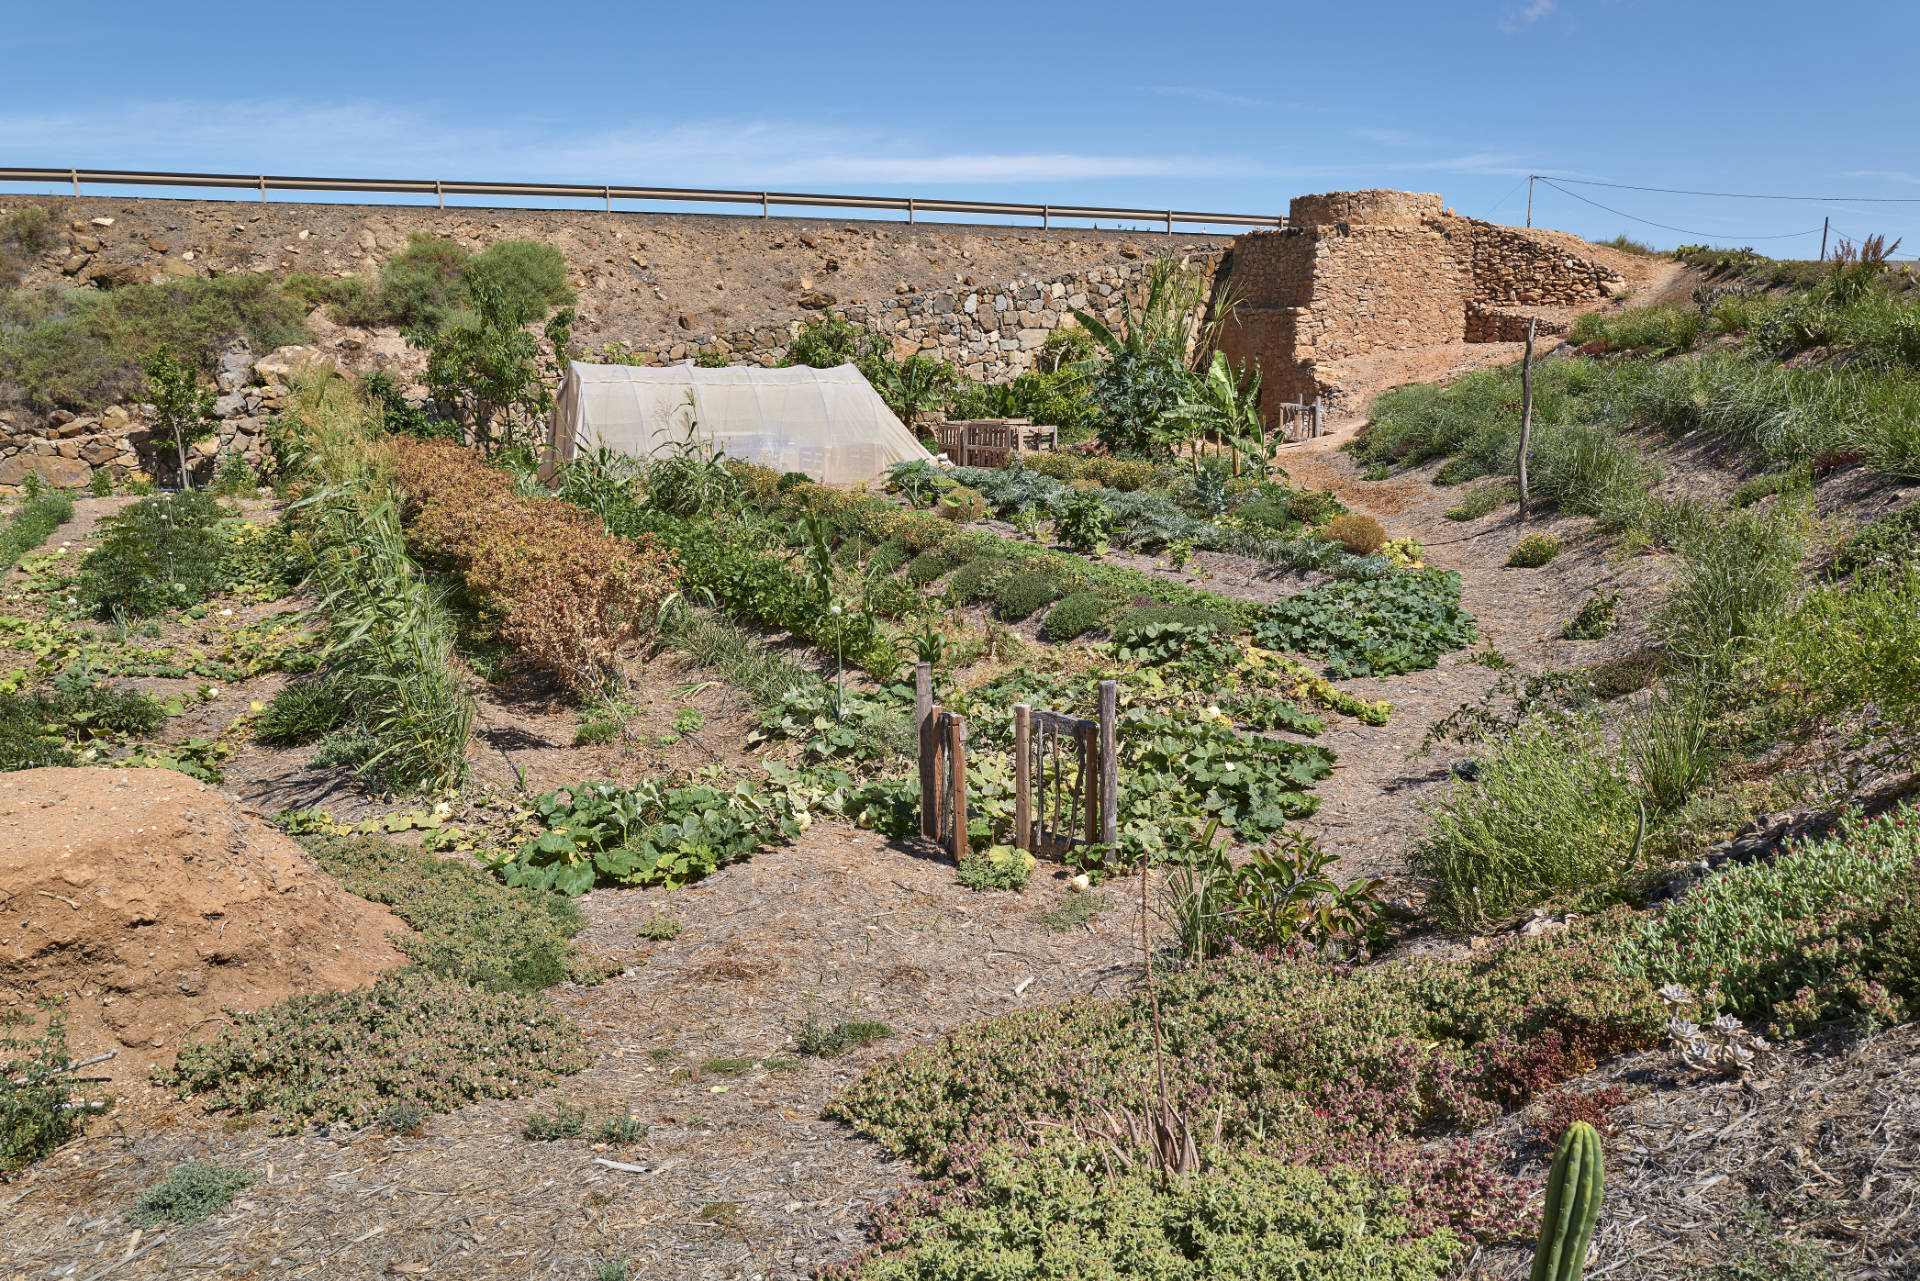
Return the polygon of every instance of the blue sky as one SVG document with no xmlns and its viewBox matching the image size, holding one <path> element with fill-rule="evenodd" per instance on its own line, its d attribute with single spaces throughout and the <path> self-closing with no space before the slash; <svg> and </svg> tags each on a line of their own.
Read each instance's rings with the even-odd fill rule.
<svg viewBox="0 0 1920 1281">
<path fill-rule="evenodd" d="M 1920 35 L 1920 4 L 1588 0 L 1176 5 L 1116 3 L 593 5 L 565 3 L 89 4 L 83 9 L 15 1 L 0 34 L 0 164 L 719 186 L 1282 213 L 1292 194 L 1372 185 L 1439 191 L 1462 214 L 1521 222 L 1529 171 L 1549 175 L 1611 213 L 1544 185 L 1535 190 L 1535 222 L 1602 238 L 1623 232 L 1661 246 L 1704 240 L 1812 257 L 1823 216 L 1844 234 L 1892 233 L 1920 253 L 1920 100 L 1911 60 Z M 1574 185 L 1576 179 L 1702 190 L 1848 197 L 1823 203 L 1728 200 Z"/>
</svg>

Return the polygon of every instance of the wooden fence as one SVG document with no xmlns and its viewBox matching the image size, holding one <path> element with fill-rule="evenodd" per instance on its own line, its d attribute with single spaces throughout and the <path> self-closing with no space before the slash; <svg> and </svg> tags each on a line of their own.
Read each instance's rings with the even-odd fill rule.
<svg viewBox="0 0 1920 1281">
<path fill-rule="evenodd" d="M 1015 794 L 1013 842 L 1016 848 L 1058 857 L 1078 844 L 1113 844 L 1117 838 L 1117 684 L 1109 680 L 1099 684 L 1098 720 L 1072 717 L 1020 704 L 1015 706 Z M 941 844 L 957 863 L 967 851 L 966 720 L 934 705 L 930 664 L 916 666 L 916 722 L 918 727 L 921 836 Z"/>
<path fill-rule="evenodd" d="M 936 431 L 941 450 L 957 466 L 996 468 L 1007 466 L 1011 460 L 1043 448 L 1050 451 L 1057 448 L 1058 428 L 1051 425 L 1038 425 L 1024 419 L 950 420 L 938 425 Z"/>
<path fill-rule="evenodd" d="M 1317 394 L 1310 402 L 1303 396 L 1298 396 L 1293 403 L 1283 403 L 1278 406 L 1280 413 L 1279 423 L 1282 439 L 1291 443 L 1320 436 L 1324 429 L 1324 404 Z"/>
</svg>

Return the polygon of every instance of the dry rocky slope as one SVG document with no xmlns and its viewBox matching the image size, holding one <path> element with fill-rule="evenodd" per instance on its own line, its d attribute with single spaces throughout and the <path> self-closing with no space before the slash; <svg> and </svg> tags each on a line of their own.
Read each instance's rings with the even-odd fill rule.
<svg viewBox="0 0 1920 1281">
<path fill-rule="evenodd" d="M 1515 339 L 1520 312 L 1541 313 L 1547 332 L 1562 330 L 1572 315 L 1644 286 L 1656 265 L 1561 233 L 1503 227 L 1454 215 L 1435 194 L 1367 190 L 1297 198 L 1286 231 L 1237 236 L 697 215 L 99 198 L 14 198 L 0 209 L 43 206 L 60 234 L 20 281 L 23 288 L 123 285 L 221 273 L 371 275 L 414 235 L 447 237 L 476 252 L 501 239 L 538 239 L 564 252 L 579 296 L 576 348 L 592 353 L 617 342 L 638 363 L 668 363 L 711 352 L 736 363 L 776 365 L 806 316 L 831 312 L 888 337 L 895 358 L 925 352 L 978 381 L 1004 381 L 1032 368 L 1037 349 L 1080 308 L 1114 325 L 1153 257 L 1170 252 L 1211 277 L 1213 296 L 1239 305 L 1222 341 L 1229 355 L 1261 364 L 1270 422 L 1281 400 L 1316 393 L 1350 403 L 1347 385 L 1376 377 L 1379 359 L 1407 349 L 1447 351 Z M 314 345 L 267 354 L 234 347 L 219 362 L 221 432 L 197 447 L 202 471 L 228 450 L 258 462 L 283 377 L 304 360 L 324 359 L 354 373 L 388 369 L 405 380 L 425 363 L 393 330 L 336 326 L 321 307 L 308 318 Z M 163 443 L 148 436 L 137 405 L 81 416 L 0 406 L 0 493 L 11 492 L 31 470 L 58 487 L 80 487 L 101 467 L 116 481 L 146 473 Z"/>
</svg>

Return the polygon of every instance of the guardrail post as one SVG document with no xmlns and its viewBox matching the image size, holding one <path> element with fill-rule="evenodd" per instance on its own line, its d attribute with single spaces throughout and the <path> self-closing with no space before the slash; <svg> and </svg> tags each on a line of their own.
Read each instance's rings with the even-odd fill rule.
<svg viewBox="0 0 1920 1281">
<path fill-rule="evenodd" d="M 1106 679 L 1099 684 L 1098 732 L 1099 736 L 1099 817 L 1098 838 L 1100 843 L 1111 845 L 1117 842 L 1117 683 Z"/>
<path fill-rule="evenodd" d="M 761 201 L 763 209 L 763 219 L 770 219 L 770 194 L 764 190 L 761 194 Z"/>
<path fill-rule="evenodd" d="M 441 180 L 435 179 L 435 189 L 440 209 L 444 210 L 444 194 Z"/>
<path fill-rule="evenodd" d="M 611 200 L 610 185 L 603 186 L 603 193 L 605 200 L 605 212 L 611 213 Z"/>
<path fill-rule="evenodd" d="M 907 209 L 909 216 L 909 224 L 914 223 L 916 219 L 915 203 L 914 198 L 910 197 L 907 200 Z"/>
<path fill-rule="evenodd" d="M 73 192 L 76 197 L 80 196 L 80 185 L 78 177 L 78 173 L 77 168 L 72 170 L 72 178 Z"/>
<path fill-rule="evenodd" d="M 1050 206 L 1043 206 L 1042 212 L 1043 222 L 1043 229 L 1050 229 Z"/>
<path fill-rule="evenodd" d="M 1015 743 L 1015 781 L 1016 785 L 1014 830 L 1014 844 L 1017 849 L 1026 850 L 1031 849 L 1032 794 L 1031 763 L 1031 706 L 1025 703 L 1014 706 Z"/>
<path fill-rule="evenodd" d="M 1166 229 L 1165 233 L 1170 237 L 1173 232 L 1173 210 L 1168 210 L 1166 217 Z"/>
<path fill-rule="evenodd" d="M 267 203 L 267 189 L 265 176 L 263 174 L 259 179 L 260 198 L 262 203 Z"/>
<path fill-rule="evenodd" d="M 918 754 L 921 808 L 921 835 L 932 840 L 938 836 L 937 821 L 938 798 L 936 794 L 934 724 L 932 697 L 931 664 L 922 662 L 915 666 L 915 712 L 918 731 Z"/>
</svg>

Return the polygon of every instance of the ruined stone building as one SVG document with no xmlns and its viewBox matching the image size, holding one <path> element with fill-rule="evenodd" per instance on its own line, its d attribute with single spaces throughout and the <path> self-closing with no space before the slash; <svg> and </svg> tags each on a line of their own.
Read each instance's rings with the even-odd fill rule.
<svg viewBox="0 0 1920 1281">
<path fill-rule="evenodd" d="M 1236 364 L 1256 360 L 1262 373 L 1263 402 L 1272 421 L 1279 402 L 1333 392 L 1342 362 L 1375 353 L 1454 342 L 1515 341 L 1523 337 L 1528 316 L 1539 316 L 1543 333 L 1563 332 L 1571 316 L 1626 291 L 1617 251 L 1601 249 L 1567 233 L 1503 226 L 1457 215 L 1444 207 L 1439 194 L 1370 190 L 1295 197 L 1285 229 L 1241 234 L 1234 243 L 1223 284 L 1236 304 L 1218 344 Z"/>
</svg>

